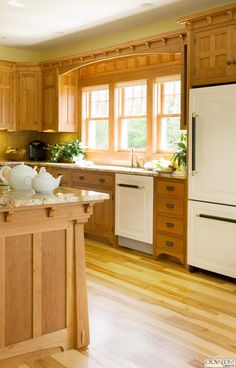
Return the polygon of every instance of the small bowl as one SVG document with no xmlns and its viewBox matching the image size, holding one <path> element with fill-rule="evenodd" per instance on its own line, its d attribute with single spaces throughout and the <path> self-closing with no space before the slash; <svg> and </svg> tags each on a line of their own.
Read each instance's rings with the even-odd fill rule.
<svg viewBox="0 0 236 368">
<path fill-rule="evenodd" d="M 26 149 L 21 149 L 16 151 L 10 152 L 5 152 L 5 156 L 7 160 L 12 161 L 20 161 L 24 159 L 26 153 Z"/>
</svg>

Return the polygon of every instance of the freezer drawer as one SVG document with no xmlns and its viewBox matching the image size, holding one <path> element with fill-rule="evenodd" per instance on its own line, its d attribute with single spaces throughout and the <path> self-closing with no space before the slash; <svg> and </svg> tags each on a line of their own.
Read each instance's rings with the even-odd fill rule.
<svg viewBox="0 0 236 368">
<path fill-rule="evenodd" d="M 236 207 L 212 204 L 194 201 L 188 201 L 188 254 L 187 258 L 188 264 L 197 267 L 231 277 L 236 277 Z"/>
</svg>

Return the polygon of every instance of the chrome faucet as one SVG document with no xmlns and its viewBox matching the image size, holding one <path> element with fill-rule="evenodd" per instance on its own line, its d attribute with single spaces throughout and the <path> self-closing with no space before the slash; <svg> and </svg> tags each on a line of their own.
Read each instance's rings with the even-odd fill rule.
<svg viewBox="0 0 236 368">
<path fill-rule="evenodd" d="M 131 162 L 130 163 L 130 167 L 133 168 L 134 166 L 134 150 L 132 146 L 131 151 L 130 158 Z"/>
</svg>

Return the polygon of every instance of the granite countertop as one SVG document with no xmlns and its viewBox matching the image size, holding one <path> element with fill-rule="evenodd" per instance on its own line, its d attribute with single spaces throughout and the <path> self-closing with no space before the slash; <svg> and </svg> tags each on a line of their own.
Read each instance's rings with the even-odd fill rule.
<svg viewBox="0 0 236 368">
<path fill-rule="evenodd" d="M 181 172 L 175 172 L 172 174 L 160 174 L 152 170 L 148 170 L 141 168 L 136 167 L 132 168 L 127 166 L 107 165 L 100 165 L 94 164 L 86 165 L 86 161 L 83 161 L 83 164 L 70 164 L 62 163 L 42 162 L 38 162 L 26 161 L 23 163 L 38 166 L 37 165 L 48 167 L 47 166 L 64 168 L 75 169 L 98 171 L 109 172 L 139 175 L 158 177 L 162 177 L 174 179 L 174 178 L 179 179 L 186 179 L 186 174 Z M 6 165 L 8 164 L 13 165 L 22 163 L 23 162 L 7 162 L 1 161 L 0 165 Z"/>
<path fill-rule="evenodd" d="M 78 203 L 98 201 L 109 199 L 109 194 L 91 191 L 60 187 L 52 193 L 48 194 L 42 194 L 36 193 L 32 190 L 13 190 L 8 187 L 0 187 L 0 210 L 8 208 L 6 207 L 16 208 L 28 206 L 39 206 L 53 204 L 57 204 L 70 203 L 74 202 Z"/>
</svg>

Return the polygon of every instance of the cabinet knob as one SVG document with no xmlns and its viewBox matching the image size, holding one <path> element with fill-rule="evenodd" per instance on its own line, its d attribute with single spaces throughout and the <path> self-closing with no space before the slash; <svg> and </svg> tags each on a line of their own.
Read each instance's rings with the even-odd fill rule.
<svg viewBox="0 0 236 368">
<path fill-rule="evenodd" d="M 84 176 L 79 176 L 79 180 L 84 180 Z"/>
<path fill-rule="evenodd" d="M 174 204 L 170 203 L 167 203 L 166 206 L 166 208 L 171 209 L 173 209 L 174 208 Z"/>
<path fill-rule="evenodd" d="M 231 63 L 230 59 L 229 61 L 228 59 L 226 62 L 226 65 L 230 65 Z"/>
<path fill-rule="evenodd" d="M 172 192 L 170 191 L 174 191 L 174 187 L 172 186 L 166 186 L 167 191 Z"/>
<path fill-rule="evenodd" d="M 170 241 L 166 241 L 166 246 L 170 247 L 174 246 L 174 242 Z"/>
<path fill-rule="evenodd" d="M 174 224 L 172 223 L 166 223 L 166 226 L 169 228 L 173 228 L 174 226 Z"/>
<path fill-rule="evenodd" d="M 99 178 L 99 182 L 101 183 L 105 183 L 105 179 L 103 178 Z"/>
<path fill-rule="evenodd" d="M 235 65 L 236 64 L 236 60 L 234 58 L 231 62 L 232 65 Z"/>
</svg>

